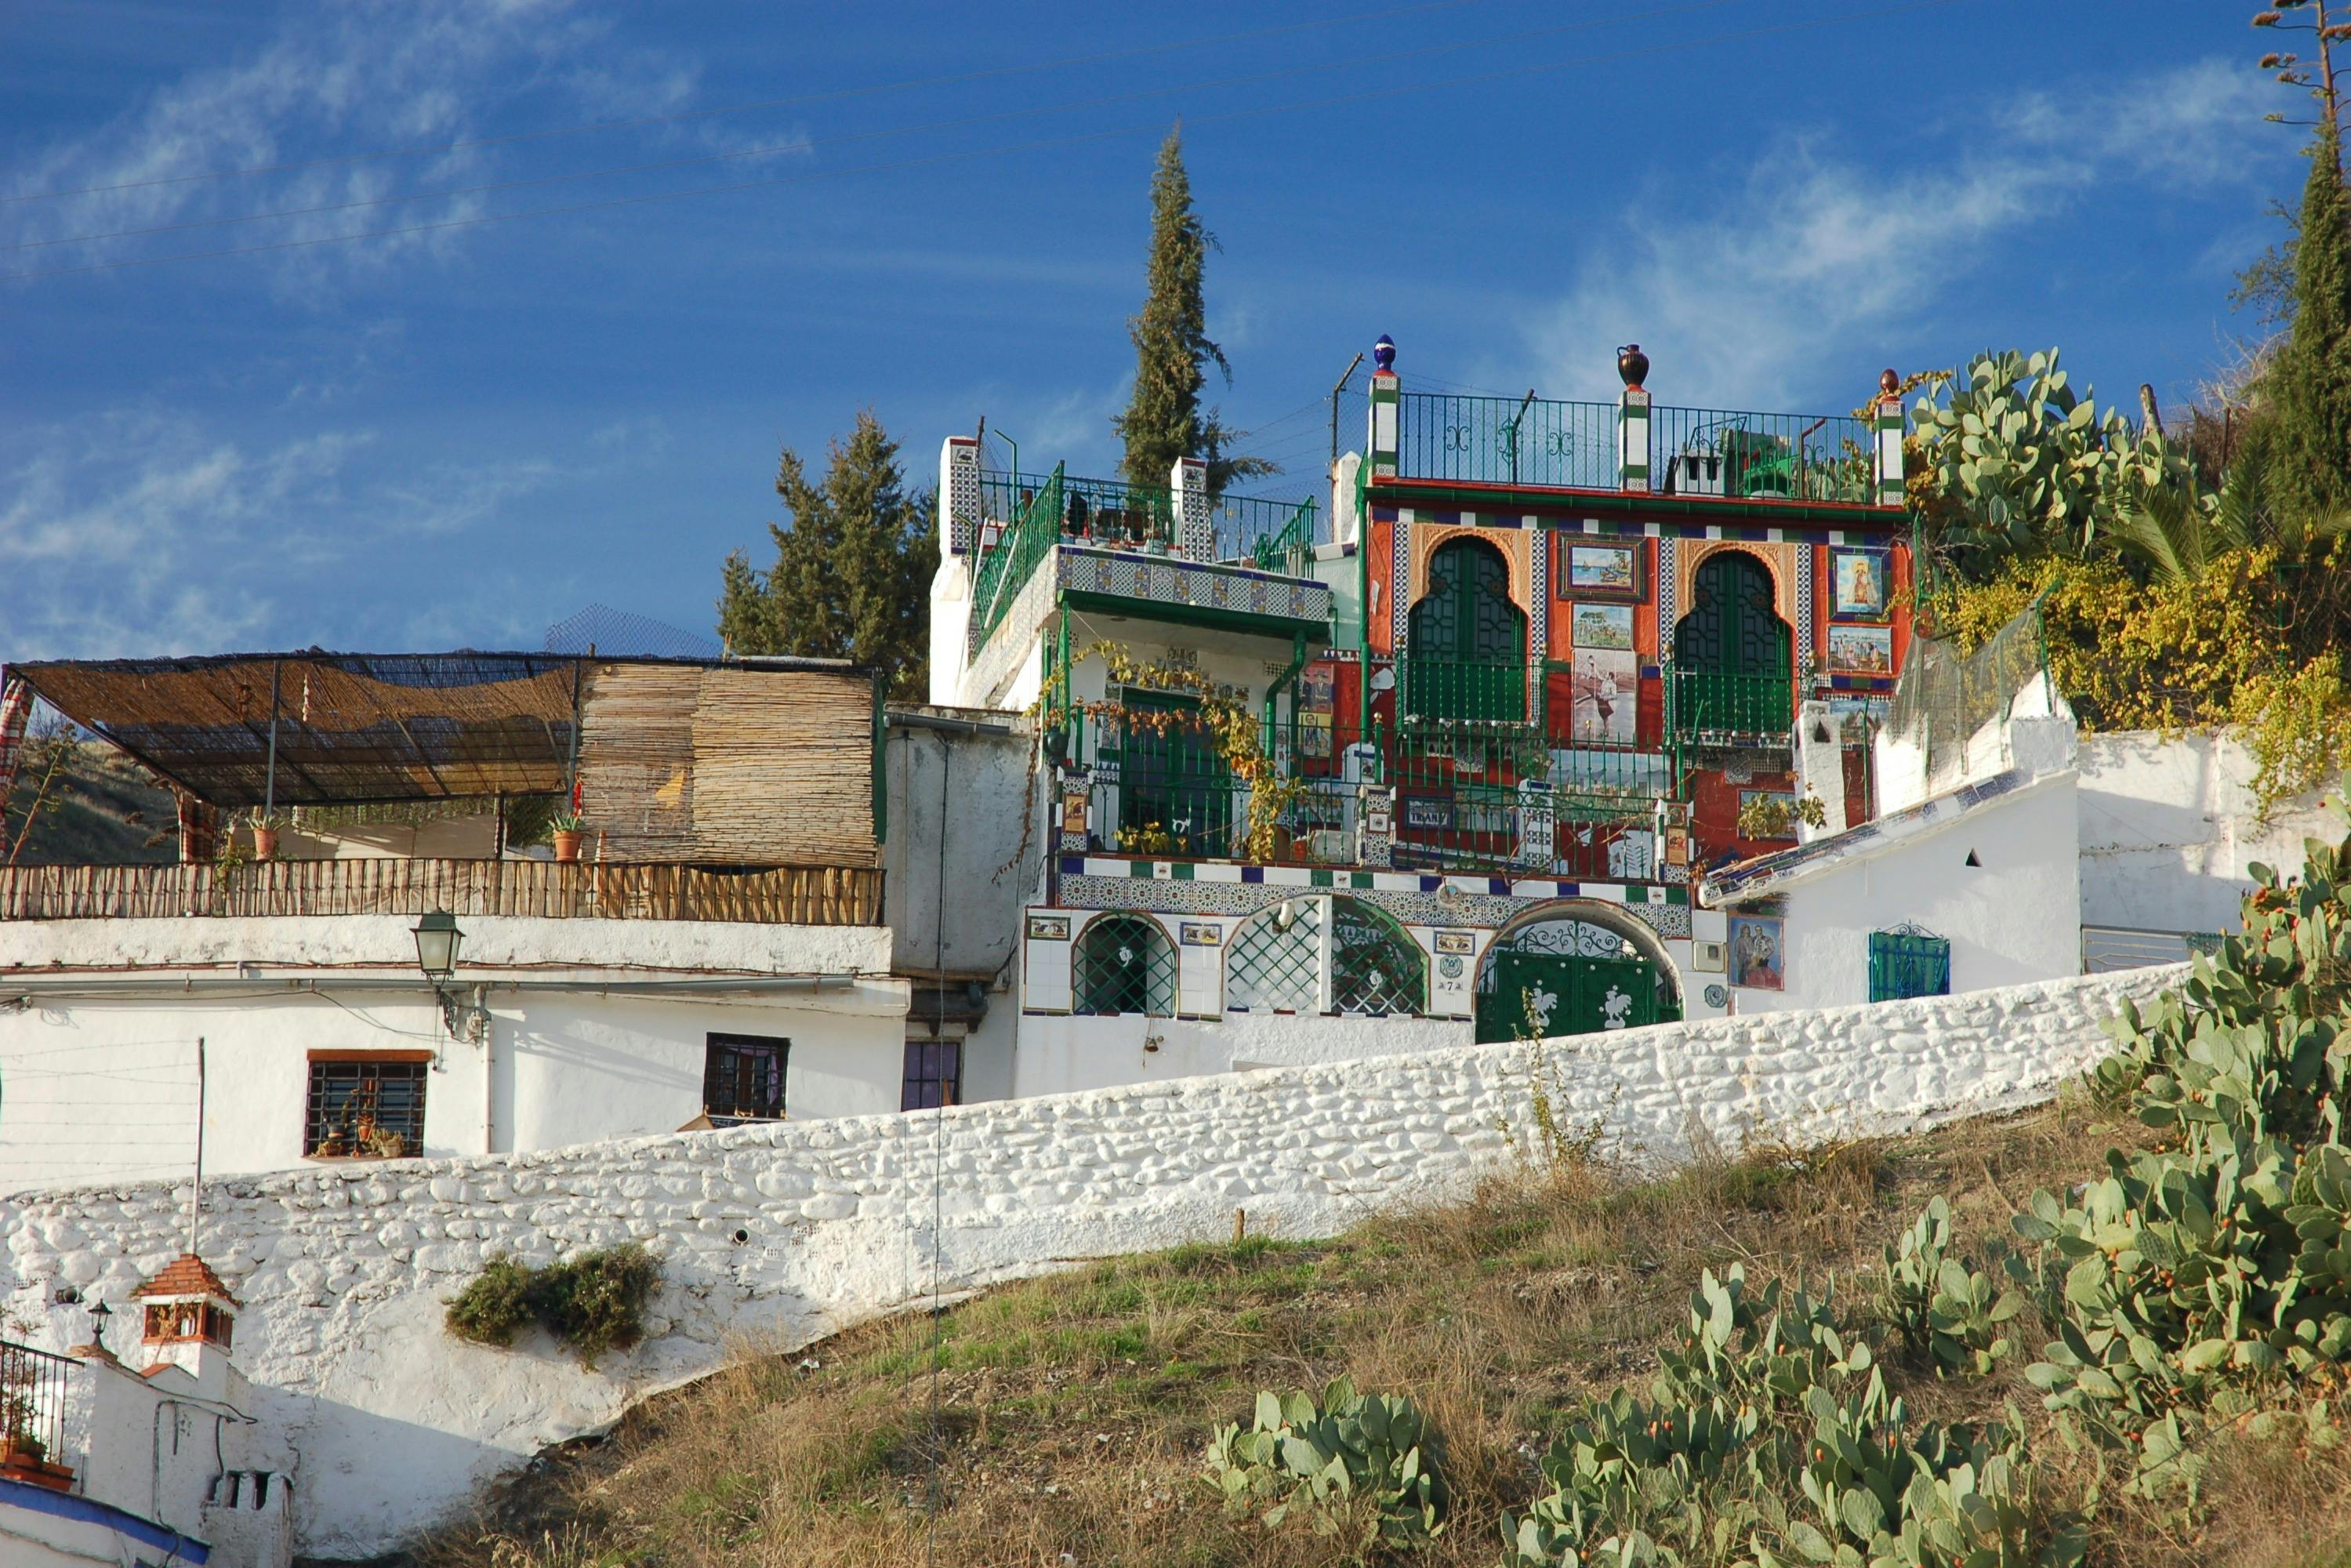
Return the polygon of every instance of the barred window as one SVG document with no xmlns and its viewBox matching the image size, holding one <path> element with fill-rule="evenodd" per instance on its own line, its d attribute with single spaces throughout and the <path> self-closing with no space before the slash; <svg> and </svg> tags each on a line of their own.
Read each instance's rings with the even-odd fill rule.
<svg viewBox="0 0 2351 1568">
<path fill-rule="evenodd" d="M 1176 954 L 1163 928 L 1148 916 L 1130 913 L 1096 915 L 1081 936 L 1073 956 L 1074 1011 L 1081 1015 L 1145 1014 L 1157 1017 L 1173 1016 L 1176 998 Z"/>
<path fill-rule="evenodd" d="M 790 1042 L 789 1039 L 713 1033 L 707 1035 L 703 1110 L 713 1122 L 723 1125 L 743 1121 L 781 1119 L 786 1113 L 786 1077 Z"/>
<path fill-rule="evenodd" d="M 302 1154 L 308 1157 L 400 1157 L 423 1153 L 428 1056 L 414 1060 L 398 1059 L 408 1054 L 313 1054 L 310 1061 Z"/>
</svg>

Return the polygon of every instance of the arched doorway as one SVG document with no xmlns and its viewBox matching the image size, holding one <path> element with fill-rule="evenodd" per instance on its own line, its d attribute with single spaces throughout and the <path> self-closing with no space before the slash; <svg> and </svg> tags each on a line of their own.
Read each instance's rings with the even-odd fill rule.
<svg viewBox="0 0 2351 1568">
<path fill-rule="evenodd" d="M 1509 1040 L 1533 1030 L 1546 1036 L 1573 1035 L 1679 1020 L 1683 1012 L 1678 978 L 1662 944 L 1651 928 L 1614 906 L 1580 899 L 1542 904 L 1503 929 L 1480 961 L 1476 1003 L 1476 1040 L 1480 1042 Z"/>
<path fill-rule="evenodd" d="M 1784 733 L 1791 726 L 1793 693 L 1793 643 L 1792 628 L 1777 612 L 1773 579 L 1762 561 L 1744 550 L 1719 550 L 1706 557 L 1693 575 L 1690 606 L 1676 625 L 1673 640 L 1675 725 L 1682 732 Z"/>
<path fill-rule="evenodd" d="M 1410 611 L 1405 691 L 1405 715 L 1410 717 L 1523 721 L 1527 718 L 1527 617 L 1510 599 L 1509 566 L 1500 551 L 1487 540 L 1460 536 L 1442 543 L 1430 558 L 1426 590 Z"/>
</svg>

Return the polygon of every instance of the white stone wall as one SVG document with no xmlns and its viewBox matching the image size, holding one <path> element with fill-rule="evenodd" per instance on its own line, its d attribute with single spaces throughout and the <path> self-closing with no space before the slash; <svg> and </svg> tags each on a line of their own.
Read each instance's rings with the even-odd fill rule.
<svg viewBox="0 0 2351 1568">
<path fill-rule="evenodd" d="M 2305 836 L 2339 840 L 2342 828 L 2312 794 L 2281 800 L 2267 822 L 2257 819 L 2251 786 L 2257 770 L 2251 756 L 2234 738 L 2207 732 L 2168 737 L 2151 731 L 2085 736 L 2080 742 L 2081 887 L 2084 924 L 2146 929 L 2224 932 L 2238 929 L 2241 897 L 2254 885 L 2245 868 L 2259 861 L 2288 874 L 2301 867 Z M 2327 791 L 2340 793 L 2339 779 Z"/>
<path fill-rule="evenodd" d="M 1328 1235 L 1384 1204 L 1427 1198 L 1510 1155 L 1503 1126 L 1528 1126 L 1532 1054 L 1510 1044 L 1185 1080 L 916 1114 L 774 1124 L 519 1155 L 291 1173 L 208 1186 L 201 1248 L 245 1302 L 235 1346 L 266 1418 L 286 1430 L 301 1456 L 295 1499 L 305 1552 L 362 1556 L 463 1503 L 470 1489 L 552 1442 L 601 1427 L 648 1391 L 710 1372 L 746 1337 L 783 1347 L 926 1297 L 1099 1257 L 1228 1234 L 1235 1207 L 1279 1236 Z M 1553 1043 L 1547 1051 L 1561 1116 L 1604 1118 L 1627 1146 L 1663 1160 L 1685 1152 L 1691 1126 L 1732 1146 L 1751 1128 L 1797 1139 L 1893 1131 L 2034 1102 L 2100 1054 L 2116 999 L 2179 982 L 2179 967 L 1895 1004 L 1673 1025 Z M 666 1270 L 651 1341 L 587 1374 L 544 1341 L 503 1352 L 458 1344 L 441 1332 L 442 1303 L 496 1251 L 539 1261 L 632 1238 L 656 1248 Z M 19 1197 L 0 1206 L 0 1286 L 61 1345 L 84 1332 L 80 1309 L 50 1305 L 59 1281 L 115 1302 L 184 1243 L 187 1190 L 151 1186 Z"/>
</svg>

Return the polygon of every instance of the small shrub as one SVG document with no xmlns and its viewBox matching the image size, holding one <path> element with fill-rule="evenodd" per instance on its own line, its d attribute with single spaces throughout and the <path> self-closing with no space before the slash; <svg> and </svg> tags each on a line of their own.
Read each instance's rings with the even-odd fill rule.
<svg viewBox="0 0 2351 1568">
<path fill-rule="evenodd" d="M 499 1347 L 510 1346 L 517 1333 L 535 1319 L 530 1295 L 534 1271 L 501 1254 L 488 1259 L 481 1273 L 446 1303 L 444 1322 L 448 1332 L 462 1340 Z"/>
<path fill-rule="evenodd" d="M 502 1255 L 488 1260 L 480 1274 L 445 1304 L 444 1325 L 453 1335 L 475 1343 L 507 1348 L 525 1325 L 535 1321 L 577 1354 L 583 1366 L 591 1367 L 603 1353 L 632 1347 L 643 1338 L 643 1308 L 660 1280 L 659 1263 L 637 1243 L 585 1253 L 545 1269 L 533 1270 Z"/>
</svg>

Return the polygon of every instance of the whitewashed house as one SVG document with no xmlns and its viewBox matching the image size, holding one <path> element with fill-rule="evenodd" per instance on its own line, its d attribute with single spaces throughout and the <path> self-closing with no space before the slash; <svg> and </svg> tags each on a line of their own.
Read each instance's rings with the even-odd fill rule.
<svg viewBox="0 0 2351 1568">
<path fill-rule="evenodd" d="M 257 1416 L 255 1391 L 230 1357 L 239 1304 L 211 1268 L 193 1252 L 172 1260 L 138 1286 L 129 1298 L 138 1344 L 127 1362 L 107 1344 L 104 1330 L 117 1312 L 90 1302 L 91 1340 L 62 1354 L 0 1340 L 0 1561 L 12 1568 L 86 1568 L 92 1563 L 120 1565 L 189 1564 L 193 1568 L 288 1568 L 294 1552 L 295 1455 L 286 1437 Z"/>
<path fill-rule="evenodd" d="M 883 895 L 888 790 L 879 687 L 870 672 L 814 661 L 603 660 L 530 654 L 363 656 L 315 653 L 16 666 L 9 679 L 138 758 L 182 793 L 182 863 L 0 870 L 0 1190 L 181 1174 L 242 1174 L 329 1162 L 523 1150 L 749 1119 L 862 1114 L 956 1095 L 955 1052 L 910 1047 L 909 997 L 925 982 L 895 975 Z M 503 841 L 528 798 L 575 800 L 585 829 L 578 862 Z M 984 1013 L 984 987 L 948 1023 L 955 1035 Z M 936 1041 L 937 981 L 914 1039 Z M 268 858 L 254 859 L 256 822 L 277 829 Z"/>
</svg>

